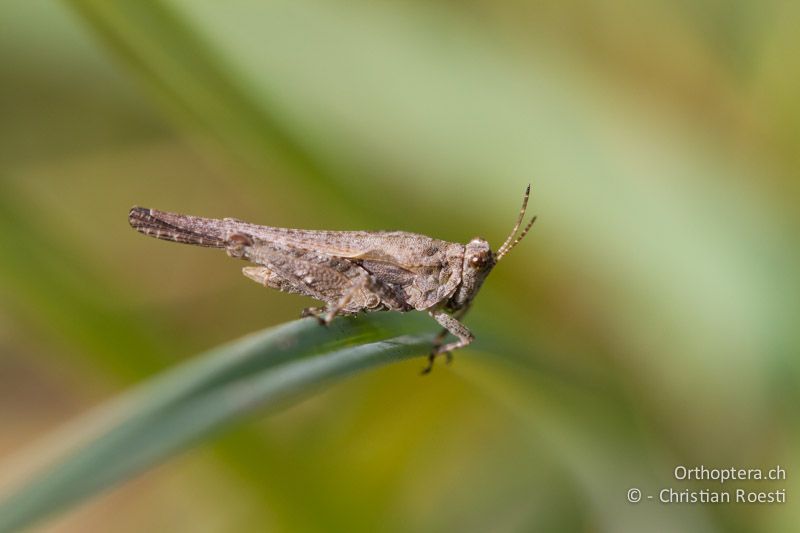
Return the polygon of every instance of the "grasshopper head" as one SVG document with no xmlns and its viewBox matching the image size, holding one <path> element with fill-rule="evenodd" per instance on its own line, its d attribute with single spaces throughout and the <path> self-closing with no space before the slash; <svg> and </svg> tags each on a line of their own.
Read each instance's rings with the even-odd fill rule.
<svg viewBox="0 0 800 533">
<path fill-rule="evenodd" d="M 476 295 L 487 275 L 500 260 L 525 237 L 536 219 L 535 215 L 515 240 L 515 238 L 524 218 L 530 192 L 530 185 L 528 185 L 523 200 L 522 207 L 514 227 L 508 237 L 495 254 L 493 254 L 487 241 L 481 238 L 474 238 L 465 246 L 464 261 L 462 269 L 461 283 L 457 290 L 448 303 L 448 307 L 454 310 L 460 309 L 468 305 Z"/>
<path fill-rule="evenodd" d="M 464 261 L 462 266 L 461 283 L 449 303 L 449 307 L 453 309 L 459 309 L 469 304 L 477 293 L 486 277 L 497 262 L 487 241 L 481 238 L 473 238 L 465 247 Z"/>
</svg>

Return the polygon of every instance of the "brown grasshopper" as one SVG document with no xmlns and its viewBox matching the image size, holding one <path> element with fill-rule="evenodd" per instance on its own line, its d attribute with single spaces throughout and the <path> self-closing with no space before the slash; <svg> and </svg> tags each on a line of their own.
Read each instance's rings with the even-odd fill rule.
<svg viewBox="0 0 800 533">
<path fill-rule="evenodd" d="M 452 351 L 466 346 L 474 340 L 473 334 L 460 322 L 489 272 L 528 232 L 535 221 L 534 216 L 515 240 L 514 238 L 522 223 L 530 193 L 528 184 L 517 220 L 511 233 L 494 255 L 485 239 L 475 238 L 465 245 L 402 231 L 329 231 L 290 229 L 257 225 L 230 218 L 213 219 L 135 207 L 130 210 L 129 223 L 137 231 L 160 239 L 201 246 L 225 249 L 229 256 L 247 260 L 257 265 L 242 268 L 244 275 L 266 286 L 286 292 L 307 295 L 326 303 L 324 308 L 305 308 L 301 316 L 313 316 L 327 326 L 336 315 L 376 311 L 425 311 L 444 328 L 435 339 L 424 373 L 430 372 L 436 355 L 445 354 L 449 363 Z M 459 340 L 443 344 L 447 332 L 452 333 Z"/>
</svg>

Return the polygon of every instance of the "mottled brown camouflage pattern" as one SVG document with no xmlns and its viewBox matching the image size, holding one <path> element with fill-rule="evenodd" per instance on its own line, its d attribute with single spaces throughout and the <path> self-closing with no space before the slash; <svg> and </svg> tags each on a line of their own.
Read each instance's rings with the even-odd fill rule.
<svg viewBox="0 0 800 533">
<path fill-rule="evenodd" d="M 468 345 L 475 337 L 458 319 L 465 313 L 484 280 L 499 259 L 523 238 L 536 218 L 531 221 L 515 241 L 511 242 L 522 221 L 529 193 L 528 186 L 519 217 L 512 233 L 494 256 L 486 240 L 475 238 L 465 245 L 401 231 L 329 231 L 290 229 L 251 224 L 234 219 L 213 219 L 135 207 L 129 212 L 129 223 L 139 232 L 164 240 L 224 249 L 230 256 L 245 259 L 257 265 L 243 268 L 246 276 L 266 286 L 282 291 L 310 296 L 325 303 L 325 307 L 305 309 L 304 316 L 312 315 L 327 325 L 337 314 L 353 314 L 363 311 L 426 311 L 446 329 L 437 337 L 426 372 L 430 371 L 434 357 Z M 457 341 L 441 345 L 447 331 L 458 337 Z"/>
</svg>

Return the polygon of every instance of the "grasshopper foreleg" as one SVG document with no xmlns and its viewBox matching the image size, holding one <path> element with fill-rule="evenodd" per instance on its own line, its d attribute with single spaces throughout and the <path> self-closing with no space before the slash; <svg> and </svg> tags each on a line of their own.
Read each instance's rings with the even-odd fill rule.
<svg viewBox="0 0 800 533">
<path fill-rule="evenodd" d="M 428 365 L 423 369 L 422 374 L 427 374 L 432 370 L 435 358 L 441 354 L 445 354 L 448 364 L 452 359 L 452 351 L 469 345 L 474 339 L 474 335 L 454 316 L 448 314 L 442 310 L 429 311 L 429 315 L 437 321 L 444 329 L 434 340 L 434 345 L 428 357 Z M 443 340 L 447 332 L 451 333 L 456 336 L 459 340 L 446 344 L 442 345 Z M 467 311 L 464 309 L 457 315 L 460 317 Z"/>
</svg>

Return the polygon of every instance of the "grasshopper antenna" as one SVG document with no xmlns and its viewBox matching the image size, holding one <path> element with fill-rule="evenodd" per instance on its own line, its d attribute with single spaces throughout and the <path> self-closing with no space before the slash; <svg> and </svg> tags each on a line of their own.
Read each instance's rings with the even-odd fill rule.
<svg viewBox="0 0 800 533">
<path fill-rule="evenodd" d="M 528 184 L 524 195 L 521 209 L 513 229 L 505 241 L 498 250 L 496 260 L 497 262 L 519 243 L 525 236 L 533 225 L 537 218 L 535 215 L 523 230 L 519 236 L 512 243 L 512 240 L 520 227 L 522 223 L 526 210 L 529 198 L 531 185 Z"/>
</svg>

